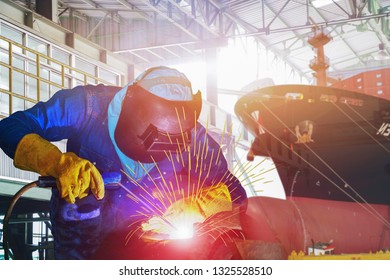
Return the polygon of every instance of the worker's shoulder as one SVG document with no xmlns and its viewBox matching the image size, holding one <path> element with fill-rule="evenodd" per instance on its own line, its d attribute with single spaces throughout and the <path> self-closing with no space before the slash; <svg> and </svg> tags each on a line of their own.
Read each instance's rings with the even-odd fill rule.
<svg viewBox="0 0 390 280">
<path fill-rule="evenodd" d="M 94 114 L 99 114 L 103 112 L 107 112 L 108 107 L 115 95 L 121 88 L 120 87 L 103 85 L 102 83 L 98 85 L 89 85 L 83 86 L 84 94 L 85 106 L 89 109 L 93 108 L 93 111 L 89 111 Z"/>
<path fill-rule="evenodd" d="M 66 96 L 70 95 L 89 94 L 89 95 L 114 94 L 119 91 L 122 87 L 115 86 L 111 86 L 100 84 L 96 85 L 92 85 L 88 84 L 89 85 L 79 85 L 75 87 L 66 89 L 63 89 L 56 92 L 57 95 L 66 95 Z"/>
<path fill-rule="evenodd" d="M 102 84 L 97 84 L 99 85 L 88 85 L 82 86 L 87 93 L 90 94 L 95 95 L 99 95 L 103 94 L 103 95 L 107 94 L 112 95 L 118 92 L 121 88 L 122 87 L 106 85 Z"/>
</svg>

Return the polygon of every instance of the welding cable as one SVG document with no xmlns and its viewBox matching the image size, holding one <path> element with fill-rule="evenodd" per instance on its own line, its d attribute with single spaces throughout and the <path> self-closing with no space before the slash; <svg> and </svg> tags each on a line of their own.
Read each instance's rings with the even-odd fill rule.
<svg viewBox="0 0 390 280">
<path fill-rule="evenodd" d="M 13 196 L 3 221 L 3 245 L 5 253 L 5 260 L 9 260 L 8 234 L 8 227 L 9 221 L 15 205 L 19 198 L 28 190 L 38 186 L 38 187 L 45 188 L 51 188 L 56 187 L 56 180 L 54 177 L 48 176 L 39 176 L 38 180 L 30 183 L 21 188 L 17 193 Z"/>
<path fill-rule="evenodd" d="M 8 227 L 9 221 L 15 205 L 19 198 L 28 190 L 37 186 L 39 181 L 35 181 L 28 184 L 23 187 L 13 196 L 3 221 L 3 242 L 4 254 L 5 260 L 9 260 L 9 255 L 8 236 Z"/>
</svg>

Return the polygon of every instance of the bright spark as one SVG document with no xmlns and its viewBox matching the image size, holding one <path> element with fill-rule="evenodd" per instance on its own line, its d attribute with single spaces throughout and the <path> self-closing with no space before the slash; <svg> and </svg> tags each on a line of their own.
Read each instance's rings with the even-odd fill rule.
<svg viewBox="0 0 390 280">
<path fill-rule="evenodd" d="M 153 233 L 157 235 L 164 236 L 164 239 L 188 239 L 194 237 L 194 224 L 203 222 L 205 218 L 199 211 L 196 206 L 192 207 L 189 205 L 188 201 L 178 201 L 171 205 L 163 216 L 155 216 L 150 219 L 146 222 L 142 224 L 142 231 Z"/>
<path fill-rule="evenodd" d="M 170 235 L 170 239 L 191 239 L 194 235 L 194 230 L 193 225 L 183 225 L 178 228 L 171 234 Z"/>
<path fill-rule="evenodd" d="M 162 181 L 157 181 L 145 170 L 146 175 L 151 181 L 150 186 L 136 181 L 128 175 L 130 181 L 138 187 L 138 193 L 127 195 L 135 202 L 143 205 L 132 217 L 142 218 L 143 222 L 135 229 L 131 227 L 127 240 L 131 239 L 135 235 L 140 237 L 150 237 L 157 240 L 172 239 L 189 239 L 201 234 L 208 234 L 213 229 L 218 232 L 222 232 L 227 223 L 211 222 L 208 227 L 202 229 L 202 233 L 198 231 L 200 224 L 205 223 L 209 217 L 221 211 L 232 211 L 232 204 L 229 189 L 232 174 L 227 170 L 219 181 L 213 182 L 213 186 L 205 186 L 206 181 L 222 155 L 222 149 L 216 151 L 208 149 L 208 121 L 206 125 L 206 132 L 203 139 L 193 139 L 193 145 L 181 150 L 179 146 L 176 153 L 164 151 L 172 167 L 173 176 L 167 177 L 159 168 L 157 162 L 153 161 Z M 188 177 L 182 178 L 180 166 L 187 169 Z M 227 133 L 225 125 L 220 145 Z M 184 158 L 188 159 L 188 166 L 184 166 Z M 197 127 L 195 122 L 195 132 Z"/>
</svg>

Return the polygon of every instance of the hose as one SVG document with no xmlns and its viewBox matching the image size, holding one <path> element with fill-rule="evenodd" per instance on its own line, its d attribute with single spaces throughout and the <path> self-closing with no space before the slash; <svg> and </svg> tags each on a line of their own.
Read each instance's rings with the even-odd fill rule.
<svg viewBox="0 0 390 280">
<path fill-rule="evenodd" d="M 14 207 L 19 198 L 27 191 L 32 188 L 38 186 L 38 181 L 35 181 L 28 184 L 23 187 L 13 196 L 3 221 L 3 244 L 5 255 L 5 260 L 9 260 L 9 255 L 8 236 L 8 226 L 11 215 Z"/>
<path fill-rule="evenodd" d="M 8 229 L 9 221 L 16 203 L 22 195 L 30 189 L 31 189 L 38 186 L 41 187 L 51 187 L 56 186 L 56 182 L 55 178 L 48 176 L 40 176 L 38 180 L 30 183 L 21 188 L 12 198 L 3 221 L 3 240 L 4 256 L 5 260 L 9 260 L 9 256 L 8 235 Z"/>
</svg>

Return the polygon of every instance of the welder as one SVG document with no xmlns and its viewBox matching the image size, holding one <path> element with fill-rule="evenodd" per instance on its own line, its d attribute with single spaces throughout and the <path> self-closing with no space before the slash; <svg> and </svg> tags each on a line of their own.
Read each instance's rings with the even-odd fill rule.
<svg viewBox="0 0 390 280">
<path fill-rule="evenodd" d="M 184 74 L 175 69 L 163 66 L 159 66 L 147 70 L 123 88 L 111 86 L 97 85 L 78 86 L 72 89 L 64 89 L 57 92 L 47 102 L 40 102 L 25 111 L 19 111 L 0 121 L 0 147 L 13 160 L 15 167 L 56 178 L 57 188 L 53 188 L 50 206 L 50 212 L 56 259 L 88 259 L 92 258 L 103 239 L 112 231 L 119 227 L 127 226 L 125 218 L 138 211 L 140 203 L 132 203 L 122 188 L 109 188 L 104 186 L 101 174 L 122 172 L 127 175 L 121 178 L 136 192 L 148 180 L 182 174 L 198 178 L 202 186 L 207 187 L 226 182 L 229 193 L 226 199 L 239 203 L 246 197 L 245 192 L 237 179 L 228 171 L 226 162 L 223 156 L 218 156 L 221 152 L 219 145 L 207 133 L 206 129 L 197 121 L 202 107 L 201 92 L 194 94 L 190 82 Z M 66 139 L 66 152 L 62 152 L 53 142 Z M 202 168 L 195 168 L 199 163 L 202 151 Z M 206 172 L 208 167 L 212 163 L 212 172 Z M 156 186 L 155 181 L 148 184 Z"/>
</svg>

